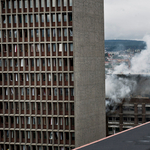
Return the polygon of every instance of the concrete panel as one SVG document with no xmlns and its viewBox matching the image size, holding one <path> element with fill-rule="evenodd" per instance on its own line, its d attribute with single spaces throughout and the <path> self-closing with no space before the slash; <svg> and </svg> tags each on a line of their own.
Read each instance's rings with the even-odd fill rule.
<svg viewBox="0 0 150 150">
<path fill-rule="evenodd" d="M 73 27 L 74 37 L 73 41 L 74 47 L 74 63 L 75 85 L 75 143 L 76 147 L 80 146 L 99 139 L 105 137 L 106 133 L 105 128 L 106 128 L 105 121 L 105 77 L 104 54 L 104 21 L 103 4 L 103 0 L 73 0 Z"/>
</svg>

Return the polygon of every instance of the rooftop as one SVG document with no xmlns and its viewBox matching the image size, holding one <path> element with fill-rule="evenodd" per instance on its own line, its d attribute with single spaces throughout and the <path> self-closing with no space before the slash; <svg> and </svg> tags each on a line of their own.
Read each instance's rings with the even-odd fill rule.
<svg viewBox="0 0 150 150">
<path fill-rule="evenodd" d="M 150 122 L 147 122 L 147 123 L 140 125 L 130 129 L 124 131 L 116 134 L 99 140 L 88 144 L 75 149 L 73 150 L 111 150 L 128 150 L 126 149 L 133 150 L 150 150 Z"/>
</svg>

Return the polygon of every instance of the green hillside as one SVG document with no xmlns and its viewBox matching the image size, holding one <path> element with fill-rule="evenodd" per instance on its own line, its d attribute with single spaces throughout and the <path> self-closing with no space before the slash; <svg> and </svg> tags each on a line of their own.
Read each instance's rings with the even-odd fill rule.
<svg viewBox="0 0 150 150">
<path fill-rule="evenodd" d="M 110 51 L 123 51 L 128 49 L 135 50 L 135 49 L 139 49 L 141 50 L 146 48 L 146 43 L 143 41 L 129 40 L 105 40 L 105 50 Z"/>
</svg>

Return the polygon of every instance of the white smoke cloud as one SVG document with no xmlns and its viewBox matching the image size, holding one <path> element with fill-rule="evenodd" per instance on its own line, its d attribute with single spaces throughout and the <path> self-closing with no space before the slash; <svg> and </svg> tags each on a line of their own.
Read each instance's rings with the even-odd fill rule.
<svg viewBox="0 0 150 150">
<path fill-rule="evenodd" d="M 132 90 L 135 89 L 137 83 L 133 80 L 132 80 L 125 78 L 119 77 L 115 75 L 108 75 L 106 79 L 106 95 L 109 99 L 110 97 L 111 99 L 117 101 L 115 102 L 120 102 L 120 99 L 122 99 L 126 97 L 126 98 L 130 96 Z"/>
<path fill-rule="evenodd" d="M 145 51 L 144 49 L 140 54 L 134 56 L 131 60 L 131 63 L 129 68 L 128 65 L 124 63 L 116 67 L 115 68 L 113 73 L 111 74 L 113 75 L 107 75 L 105 80 L 106 86 L 105 84 L 106 90 L 106 98 L 109 98 L 110 104 L 107 100 L 106 106 L 107 106 L 114 103 L 119 103 L 125 98 L 130 98 L 131 95 L 136 92 L 137 89 L 139 90 L 139 87 L 137 88 L 138 81 L 137 78 L 131 77 L 133 78 L 123 78 L 115 74 L 125 74 L 126 76 L 130 75 L 139 74 L 144 76 L 148 76 L 150 72 L 150 36 L 148 35 L 143 38 L 143 40 L 147 43 L 147 47 Z M 145 88 L 144 87 L 143 89 L 144 85 L 142 85 L 140 89 L 141 90 L 140 93 L 142 94 Z M 148 87 L 148 88 L 150 92 L 150 87 Z M 141 82 L 144 84 L 146 82 Z"/>
<path fill-rule="evenodd" d="M 147 43 L 147 47 L 145 51 L 144 49 L 140 54 L 135 55 L 131 60 L 130 68 L 124 63 L 120 65 L 115 68 L 113 74 L 121 74 L 119 73 L 128 74 L 137 74 L 150 73 L 150 36 L 148 35 L 144 37 L 143 40 Z"/>
</svg>

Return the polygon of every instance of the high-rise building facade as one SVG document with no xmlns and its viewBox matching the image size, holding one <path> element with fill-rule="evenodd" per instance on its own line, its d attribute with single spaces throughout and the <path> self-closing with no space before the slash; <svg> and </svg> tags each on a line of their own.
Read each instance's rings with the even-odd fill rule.
<svg viewBox="0 0 150 150">
<path fill-rule="evenodd" d="M 105 91 L 104 82 L 105 78 L 104 71 L 104 29 L 103 6 L 103 0 L 15 0 L 1 0 L 0 3 L 0 150 L 69 150 L 73 148 L 93 141 L 105 136 Z"/>
</svg>

